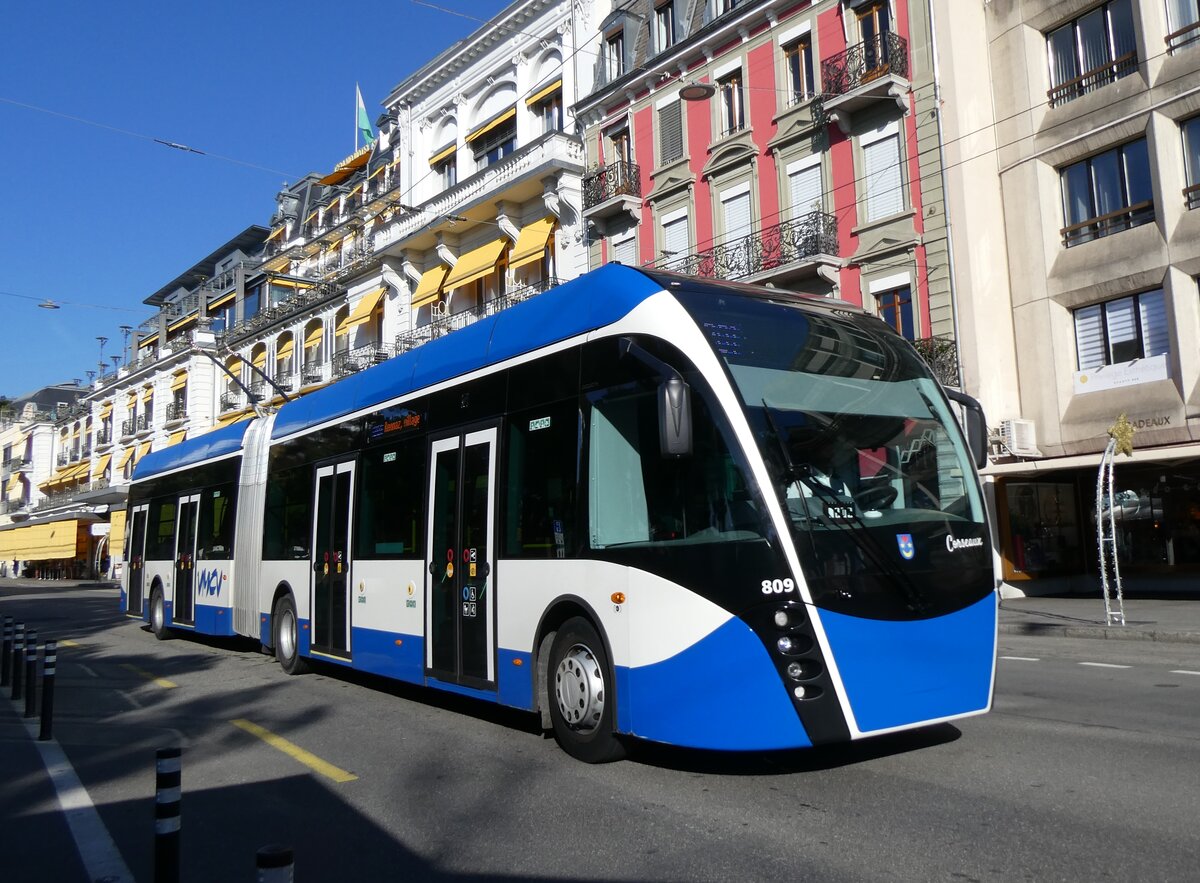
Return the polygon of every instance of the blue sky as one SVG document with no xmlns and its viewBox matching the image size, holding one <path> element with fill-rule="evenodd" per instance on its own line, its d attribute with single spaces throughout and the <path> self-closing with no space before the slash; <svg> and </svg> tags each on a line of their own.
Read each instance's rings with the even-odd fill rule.
<svg viewBox="0 0 1200 883">
<path fill-rule="evenodd" d="M 5 203 L 0 222 L 0 394 L 15 396 L 47 384 L 81 378 L 100 361 L 99 334 L 109 337 L 104 360 L 121 350 L 121 324 L 138 325 L 153 313 L 141 301 L 252 223 L 268 225 L 279 186 L 310 171 L 326 171 L 354 150 L 354 87 L 359 82 L 372 123 L 382 111 L 381 102 L 396 84 L 456 40 L 466 36 L 506 6 L 505 0 L 428 0 L 442 10 L 410 0 L 373 4 L 207 0 L 203 3 L 49 1 L 6 6 L 4 51 L 0 53 L 0 171 Z M 206 157 L 155 144 L 152 137 L 206 151 Z M 57 311 L 37 308 L 43 298 L 66 303 Z"/>
</svg>

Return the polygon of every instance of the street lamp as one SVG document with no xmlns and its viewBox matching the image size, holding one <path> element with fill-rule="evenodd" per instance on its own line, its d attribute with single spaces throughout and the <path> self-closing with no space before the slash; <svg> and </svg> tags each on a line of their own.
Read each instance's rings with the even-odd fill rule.
<svg viewBox="0 0 1200 883">
<path fill-rule="evenodd" d="M 99 343 L 99 372 L 102 376 L 105 370 L 104 351 L 105 346 L 108 340 L 107 336 L 100 335 L 95 338 Z"/>
<path fill-rule="evenodd" d="M 713 84 L 701 82 L 697 80 L 691 80 L 682 87 L 679 91 L 679 95 L 682 100 L 695 102 L 706 100 L 712 97 L 716 92 L 716 88 Z"/>
<path fill-rule="evenodd" d="M 128 342 L 129 336 L 133 329 L 133 327 L 128 325 L 121 325 L 119 328 L 123 335 L 123 355 L 128 355 Z"/>
</svg>

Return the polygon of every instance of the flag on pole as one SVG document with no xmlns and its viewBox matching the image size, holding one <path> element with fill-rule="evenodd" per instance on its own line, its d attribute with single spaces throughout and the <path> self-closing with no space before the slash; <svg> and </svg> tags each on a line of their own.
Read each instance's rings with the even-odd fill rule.
<svg viewBox="0 0 1200 883">
<path fill-rule="evenodd" d="M 360 85 L 356 84 L 357 129 L 365 144 L 371 144 L 374 140 L 374 136 L 370 122 L 368 117 L 359 86 Z"/>
</svg>

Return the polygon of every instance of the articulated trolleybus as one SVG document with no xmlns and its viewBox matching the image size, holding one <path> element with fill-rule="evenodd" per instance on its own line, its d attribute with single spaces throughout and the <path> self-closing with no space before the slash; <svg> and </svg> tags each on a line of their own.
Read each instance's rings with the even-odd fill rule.
<svg viewBox="0 0 1200 883">
<path fill-rule="evenodd" d="M 780 749 L 838 742 L 984 713 L 991 706 L 998 611 L 977 466 L 983 445 L 979 405 L 958 393 L 969 431 L 964 435 L 942 388 L 908 343 L 880 321 L 843 302 L 609 265 L 281 407 L 277 413 L 219 429 L 147 456 L 137 465 L 130 491 L 123 605 L 160 637 L 183 631 L 256 637 L 294 675 L 315 659 L 539 713 L 566 752 L 592 763 L 621 756 L 624 735 L 675 745 L 731 750 Z"/>
</svg>

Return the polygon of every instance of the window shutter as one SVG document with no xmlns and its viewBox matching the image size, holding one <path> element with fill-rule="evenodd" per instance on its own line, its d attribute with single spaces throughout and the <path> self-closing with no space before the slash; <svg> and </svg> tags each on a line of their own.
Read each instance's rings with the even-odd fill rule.
<svg viewBox="0 0 1200 883">
<path fill-rule="evenodd" d="M 670 259 L 686 255 L 689 251 L 688 228 L 688 219 L 686 215 L 663 225 L 663 250 L 668 253 L 666 257 Z"/>
<path fill-rule="evenodd" d="M 789 176 L 790 192 L 793 219 L 805 216 L 815 210 L 823 210 L 823 192 L 820 164 L 809 168 L 796 171 Z"/>
<path fill-rule="evenodd" d="M 746 192 L 722 200 L 725 229 L 723 240 L 727 244 L 751 234 L 751 215 L 750 194 Z"/>
<path fill-rule="evenodd" d="M 1159 290 L 1142 294 L 1138 299 L 1144 346 L 1144 356 L 1149 357 L 1167 353 L 1169 349 L 1169 333 L 1163 292 Z"/>
<path fill-rule="evenodd" d="M 1079 370 L 1089 370 L 1106 364 L 1102 323 L 1102 307 L 1098 305 L 1075 310 L 1074 316 L 1077 342 L 1078 362 Z"/>
<path fill-rule="evenodd" d="M 866 220 L 871 221 L 900 213 L 904 206 L 898 135 L 892 135 L 863 147 L 866 197 Z"/>
<path fill-rule="evenodd" d="M 659 112 L 660 164 L 665 164 L 680 159 L 683 155 L 683 146 L 681 116 L 681 101 L 675 101 L 662 108 Z"/>
<path fill-rule="evenodd" d="M 637 266 L 636 247 L 636 237 L 631 237 L 625 240 L 611 243 L 611 252 L 610 261 L 614 262 L 618 262 L 628 266 Z"/>
<path fill-rule="evenodd" d="M 1138 330 L 1133 298 L 1125 298 L 1105 303 L 1104 309 L 1107 326 L 1109 349 L 1109 362 L 1123 362 L 1137 357 L 1130 354 L 1135 350 L 1127 345 L 1137 340 Z"/>
</svg>

